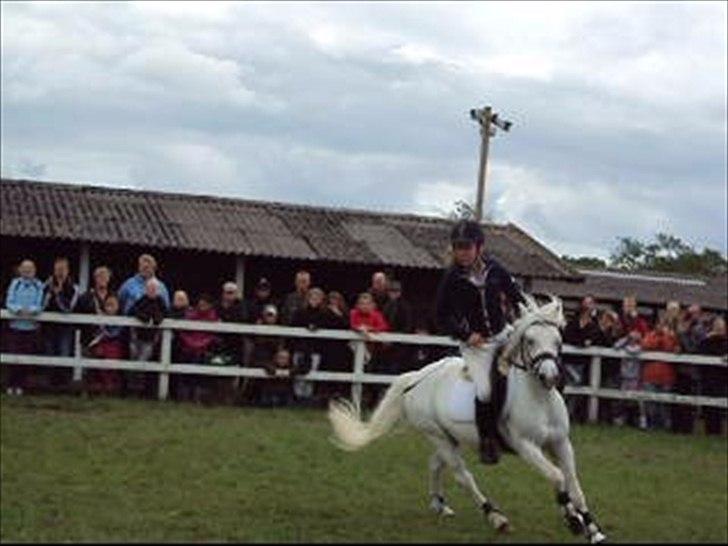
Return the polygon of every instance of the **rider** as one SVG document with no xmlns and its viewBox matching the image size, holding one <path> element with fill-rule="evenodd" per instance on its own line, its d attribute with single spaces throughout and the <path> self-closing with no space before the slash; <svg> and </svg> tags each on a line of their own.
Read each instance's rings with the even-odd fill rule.
<svg viewBox="0 0 728 546">
<path fill-rule="evenodd" d="M 499 461 L 499 449 L 497 437 L 497 410 L 491 402 L 490 370 L 496 351 L 504 342 L 509 332 L 501 303 L 503 294 L 517 312 L 517 302 L 525 302 L 519 288 L 505 268 L 484 252 L 484 233 L 479 223 L 471 220 L 461 220 L 452 228 L 451 239 L 453 255 L 453 265 L 444 273 L 438 288 L 436 300 L 436 316 L 438 328 L 442 333 L 461 340 L 461 352 L 476 385 L 475 413 L 480 442 L 480 458 L 483 463 L 494 464 Z"/>
</svg>

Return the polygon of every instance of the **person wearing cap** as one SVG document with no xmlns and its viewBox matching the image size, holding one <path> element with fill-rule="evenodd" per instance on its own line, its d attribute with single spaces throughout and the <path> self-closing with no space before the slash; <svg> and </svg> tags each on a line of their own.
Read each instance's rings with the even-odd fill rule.
<svg viewBox="0 0 728 546">
<path fill-rule="evenodd" d="M 266 305 L 275 305 L 275 302 L 272 296 L 272 288 L 271 284 L 267 278 L 261 277 L 256 284 L 254 289 L 254 293 L 252 297 L 248 302 L 247 308 L 248 320 L 250 323 L 259 324 L 263 323 L 263 311 Z"/>
<path fill-rule="evenodd" d="M 484 464 L 494 464 L 498 462 L 500 450 L 497 437 L 497 405 L 491 396 L 490 372 L 496 351 L 506 340 L 511 328 L 507 325 L 501 301 L 501 294 L 505 295 L 506 301 L 517 311 L 519 302 L 525 302 L 520 290 L 508 271 L 484 251 L 485 238 L 480 223 L 470 220 L 461 220 L 453 227 L 450 238 L 452 247 L 453 265 L 445 271 L 438 287 L 436 297 L 436 320 L 438 331 L 461 341 L 460 350 L 476 386 L 475 415 L 480 441 L 480 458 Z"/>
</svg>

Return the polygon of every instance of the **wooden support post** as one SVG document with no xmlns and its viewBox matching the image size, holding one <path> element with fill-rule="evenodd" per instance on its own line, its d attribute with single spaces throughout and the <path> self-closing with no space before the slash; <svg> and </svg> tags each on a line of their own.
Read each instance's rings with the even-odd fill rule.
<svg viewBox="0 0 728 546">
<path fill-rule="evenodd" d="M 73 370 L 73 382 L 76 383 L 81 382 L 83 378 L 83 369 L 81 365 L 82 354 L 81 351 L 81 331 L 79 327 L 74 330 L 74 354 L 75 364 Z"/>
<path fill-rule="evenodd" d="M 354 341 L 355 346 L 354 365 L 352 384 L 352 401 L 359 410 L 361 408 L 362 394 L 363 389 L 362 378 L 364 374 L 364 370 L 366 354 L 366 348 L 364 340 L 360 341 Z"/>
<path fill-rule="evenodd" d="M 590 387 L 593 389 L 599 389 L 601 381 L 601 356 L 597 355 L 593 355 L 591 359 L 590 372 Z M 599 397 L 595 394 L 590 394 L 588 402 L 588 423 L 596 423 L 598 419 Z"/>
<path fill-rule="evenodd" d="M 88 290 L 90 281 L 90 245 L 87 243 L 82 243 L 80 248 L 79 269 L 79 282 L 78 284 L 80 292 L 83 293 Z"/>
<path fill-rule="evenodd" d="M 162 333 L 161 350 L 161 364 L 168 370 L 171 363 L 172 341 L 173 331 L 169 328 L 164 328 Z M 168 398 L 169 390 L 169 371 L 159 373 L 158 394 L 159 400 L 165 400 Z"/>
<path fill-rule="evenodd" d="M 240 292 L 241 297 L 245 299 L 245 257 L 241 255 L 236 256 L 236 270 L 235 281 L 237 285 Z"/>
</svg>

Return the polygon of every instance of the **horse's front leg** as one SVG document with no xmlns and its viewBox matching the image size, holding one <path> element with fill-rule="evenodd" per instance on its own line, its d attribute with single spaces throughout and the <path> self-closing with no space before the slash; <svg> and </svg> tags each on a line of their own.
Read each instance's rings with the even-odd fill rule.
<svg viewBox="0 0 728 546">
<path fill-rule="evenodd" d="M 442 458 L 452 471 L 457 482 L 471 493 L 478 507 L 483 510 L 485 516 L 488 521 L 497 531 L 503 533 L 511 531 L 509 519 L 480 491 L 473 476 L 467 468 L 463 459 L 457 448 L 452 446 L 446 439 L 433 439 L 439 447 L 438 451 Z"/>
<path fill-rule="evenodd" d="M 455 513 L 447 504 L 444 495 L 443 472 L 445 468 L 446 464 L 438 449 L 432 455 L 429 462 L 430 478 L 430 494 L 431 500 L 430 507 L 439 515 L 447 517 L 455 515 Z"/>
<path fill-rule="evenodd" d="M 601 543 L 606 541 L 606 536 L 588 509 L 585 497 L 576 474 L 575 458 L 572 446 L 568 436 L 552 444 L 552 451 L 565 478 L 565 488 L 557 490 L 557 501 L 562 507 L 568 524 L 576 534 L 583 531 L 588 540 L 593 544 Z M 575 519 L 580 519 L 580 526 L 575 523 Z"/>
</svg>

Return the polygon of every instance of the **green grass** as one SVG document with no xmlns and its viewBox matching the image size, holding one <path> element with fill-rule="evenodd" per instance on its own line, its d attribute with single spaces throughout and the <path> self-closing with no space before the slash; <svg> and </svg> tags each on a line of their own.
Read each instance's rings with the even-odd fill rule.
<svg viewBox="0 0 728 546">
<path fill-rule="evenodd" d="M 489 528 L 467 494 L 447 476 L 448 497 L 457 517 L 441 521 L 427 510 L 427 459 L 431 450 L 423 436 L 403 428 L 356 453 L 339 452 L 328 440 L 329 429 L 324 412 L 312 410 L 270 410 L 122 400 L 95 400 L 46 396 L 2 399 L 0 528 L 1 541 L 81 541 L 430 542 L 581 542 L 581 537 L 572 537 L 560 520 L 552 492 L 543 478 L 515 456 L 508 456 L 495 468 L 479 466 L 471 452 L 466 457 L 479 482 L 509 516 L 515 531 L 507 537 L 498 536 Z M 590 505 L 612 541 L 728 542 L 726 437 L 682 436 L 598 427 L 576 427 L 573 435 L 582 484 Z"/>
</svg>

